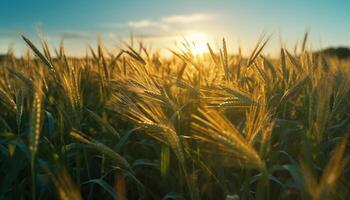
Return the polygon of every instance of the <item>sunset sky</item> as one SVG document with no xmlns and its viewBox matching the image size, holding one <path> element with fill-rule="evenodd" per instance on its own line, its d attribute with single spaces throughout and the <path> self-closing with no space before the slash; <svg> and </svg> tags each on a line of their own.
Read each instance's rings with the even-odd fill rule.
<svg viewBox="0 0 350 200">
<path fill-rule="evenodd" d="M 244 52 L 249 52 L 262 34 L 273 36 L 266 50 L 267 53 L 274 53 L 281 44 L 290 48 L 297 42 L 301 40 L 305 31 L 310 31 L 311 40 L 313 49 L 331 46 L 350 46 L 350 1 L 346 0 L 310 0 L 306 1 L 286 0 L 269 0 L 265 1 L 255 0 L 223 0 L 219 1 L 207 0 L 202 1 L 191 0 L 164 1 L 156 0 L 133 1 L 105 0 L 32 0 L 2 0 L 0 10 L 0 53 L 6 52 L 10 44 L 14 45 L 17 54 L 23 53 L 25 46 L 19 35 L 24 34 L 38 43 L 38 32 L 43 32 L 52 47 L 56 47 L 61 38 L 65 38 L 65 44 L 72 54 L 80 54 L 86 47 L 87 43 L 94 43 L 99 36 L 109 47 L 118 47 L 121 39 L 125 39 L 132 33 L 137 40 L 142 40 L 148 44 L 152 44 L 156 48 L 170 47 L 184 37 L 199 43 L 209 41 L 215 48 L 221 41 L 224 36 L 229 42 L 229 50 L 236 52 L 239 44 L 245 47 Z"/>
</svg>

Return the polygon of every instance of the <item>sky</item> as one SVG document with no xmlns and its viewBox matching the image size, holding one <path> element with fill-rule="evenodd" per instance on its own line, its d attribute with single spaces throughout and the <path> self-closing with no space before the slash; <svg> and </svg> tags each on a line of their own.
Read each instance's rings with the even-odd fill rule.
<svg viewBox="0 0 350 200">
<path fill-rule="evenodd" d="M 219 1 L 209 0 L 138 0 L 9 0 L 1 0 L 0 15 L 0 53 L 5 53 L 11 45 L 18 55 L 25 52 L 26 47 L 19 35 L 24 35 L 31 39 L 36 44 L 40 44 L 39 35 L 44 35 L 52 48 L 57 48 L 60 40 L 64 39 L 66 47 L 71 54 L 80 54 L 85 51 L 88 44 L 95 45 L 97 40 L 102 40 L 107 48 L 115 51 L 122 46 L 121 41 L 129 41 L 131 35 L 138 41 L 142 41 L 154 49 L 174 48 L 181 41 L 185 38 L 194 42 L 201 43 L 205 40 L 218 49 L 224 36 L 227 42 L 229 51 L 236 52 L 240 46 L 244 52 L 249 53 L 257 42 L 260 36 L 272 36 L 266 49 L 267 55 L 278 51 L 281 46 L 291 48 L 301 41 L 306 31 L 310 32 L 310 48 L 317 49 L 333 46 L 350 46 L 350 0 L 223 0 Z M 204 44 L 199 44 L 199 52 Z"/>
</svg>

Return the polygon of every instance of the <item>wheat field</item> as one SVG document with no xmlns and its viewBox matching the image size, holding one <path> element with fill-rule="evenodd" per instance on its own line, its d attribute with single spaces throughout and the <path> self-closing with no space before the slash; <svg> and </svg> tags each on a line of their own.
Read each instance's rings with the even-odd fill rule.
<svg viewBox="0 0 350 200">
<path fill-rule="evenodd" d="M 0 199 L 214 199 L 241 200 L 260 199 L 300 199 L 321 200 L 350 198 L 349 134 L 350 128 L 350 61 L 313 53 L 307 47 L 307 34 L 304 40 L 293 52 L 282 48 L 277 59 L 264 56 L 263 50 L 268 40 L 260 40 L 249 56 L 230 55 L 224 38 L 220 49 L 214 49 L 208 44 L 208 54 L 197 56 L 193 54 L 188 43 L 184 43 L 185 49 L 174 49 L 172 58 L 163 58 L 159 53 L 149 51 L 142 43 L 129 45 L 119 52 L 108 51 L 100 42 L 95 48 L 89 48 L 86 58 L 76 58 L 66 55 L 63 42 L 56 51 L 51 51 L 44 39 L 40 46 L 23 37 L 31 52 L 15 58 L 11 49 L 0 63 Z"/>
</svg>

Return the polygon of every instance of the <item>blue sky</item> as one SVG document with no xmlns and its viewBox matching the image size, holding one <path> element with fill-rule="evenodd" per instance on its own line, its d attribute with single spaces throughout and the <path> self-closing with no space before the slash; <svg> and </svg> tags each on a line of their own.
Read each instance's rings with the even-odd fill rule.
<svg viewBox="0 0 350 200">
<path fill-rule="evenodd" d="M 0 52 L 6 52 L 9 45 L 13 44 L 17 53 L 23 53 L 25 46 L 19 37 L 21 33 L 38 42 L 38 31 L 43 33 L 53 47 L 57 47 L 59 41 L 63 36 L 67 48 L 73 53 L 78 53 L 86 48 L 87 43 L 94 43 L 98 37 L 105 41 L 106 45 L 112 48 L 118 46 L 121 38 L 125 39 L 131 33 L 139 40 L 152 44 L 157 48 L 169 47 L 180 36 L 185 36 L 190 32 L 198 32 L 206 35 L 209 42 L 216 46 L 224 36 L 229 42 L 229 49 L 234 52 L 240 44 L 247 53 L 254 45 L 262 33 L 272 34 L 272 38 L 266 52 L 275 52 L 281 45 L 292 48 L 295 43 L 301 40 L 305 31 L 310 31 L 312 48 L 318 48 L 332 46 L 350 46 L 350 0 L 309 0 L 305 1 L 289 0 L 223 0 L 219 1 L 209 0 L 180 0 L 174 1 L 146 0 L 142 1 L 124 0 L 39 0 L 2 0 L 0 11 Z"/>
</svg>

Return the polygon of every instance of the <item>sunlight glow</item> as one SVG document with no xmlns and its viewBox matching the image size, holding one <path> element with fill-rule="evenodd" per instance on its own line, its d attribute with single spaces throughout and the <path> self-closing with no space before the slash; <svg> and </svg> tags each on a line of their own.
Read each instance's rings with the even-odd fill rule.
<svg viewBox="0 0 350 200">
<path fill-rule="evenodd" d="M 196 55 L 207 53 L 208 51 L 207 43 L 209 42 L 209 38 L 208 35 L 202 32 L 195 32 L 191 31 L 193 32 L 188 32 L 181 40 L 182 43 L 184 39 L 188 42 L 189 46 L 190 49 L 193 54 Z M 185 48 L 186 50 L 186 47 L 182 47 Z"/>
</svg>

